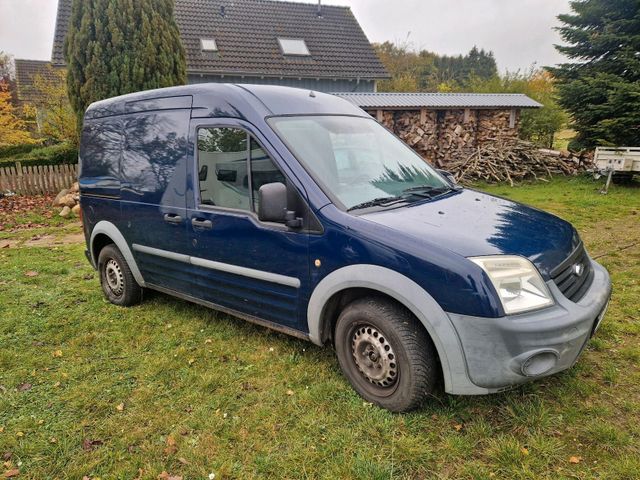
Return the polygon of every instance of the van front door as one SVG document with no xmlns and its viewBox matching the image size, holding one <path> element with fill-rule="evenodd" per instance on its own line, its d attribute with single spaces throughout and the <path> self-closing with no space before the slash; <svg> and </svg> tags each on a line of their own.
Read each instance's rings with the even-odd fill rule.
<svg viewBox="0 0 640 480">
<path fill-rule="evenodd" d="M 263 184 L 277 182 L 288 183 L 287 178 L 252 133 L 238 123 L 212 125 L 192 125 L 191 133 L 197 140 L 196 157 L 193 164 L 197 169 L 194 176 L 194 206 L 187 209 L 187 227 L 190 235 L 193 295 L 217 306 L 252 318 L 300 330 L 306 331 L 306 312 L 300 312 L 300 302 L 309 289 L 308 232 L 289 230 L 284 224 L 260 222 L 257 217 L 258 205 L 258 190 Z"/>
</svg>

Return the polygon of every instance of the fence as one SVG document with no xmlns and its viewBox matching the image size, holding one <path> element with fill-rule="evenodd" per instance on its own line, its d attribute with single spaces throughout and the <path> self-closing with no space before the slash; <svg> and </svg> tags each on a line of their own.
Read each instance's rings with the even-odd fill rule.
<svg viewBox="0 0 640 480">
<path fill-rule="evenodd" d="M 0 168 L 0 192 L 10 191 L 18 194 L 29 195 L 44 194 L 48 193 L 52 194 L 56 194 L 64 188 L 69 188 L 76 180 L 79 166 L 66 164 L 56 165 L 34 166 L 23 167 L 20 162 L 16 162 L 16 167 L 4 167 Z"/>
</svg>

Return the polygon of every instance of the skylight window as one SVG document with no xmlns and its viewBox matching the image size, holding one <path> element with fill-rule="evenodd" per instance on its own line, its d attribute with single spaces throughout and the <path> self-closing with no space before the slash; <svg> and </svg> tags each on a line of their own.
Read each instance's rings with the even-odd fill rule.
<svg viewBox="0 0 640 480">
<path fill-rule="evenodd" d="M 290 55 L 309 56 L 310 53 L 304 40 L 303 39 L 283 38 L 278 38 L 281 50 L 284 55 Z"/>
<path fill-rule="evenodd" d="M 215 39 L 211 38 L 202 38 L 200 39 L 201 45 L 201 50 L 204 52 L 217 52 L 218 50 L 217 45 Z"/>
</svg>

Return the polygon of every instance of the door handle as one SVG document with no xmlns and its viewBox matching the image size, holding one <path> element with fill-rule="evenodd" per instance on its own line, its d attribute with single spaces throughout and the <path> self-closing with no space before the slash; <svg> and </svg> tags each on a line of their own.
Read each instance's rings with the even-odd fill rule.
<svg viewBox="0 0 640 480">
<path fill-rule="evenodd" d="M 204 229 L 212 229 L 213 227 L 213 222 L 210 220 L 204 220 L 196 218 L 192 218 L 191 222 L 193 226 L 194 227 Z"/>
<path fill-rule="evenodd" d="M 178 224 L 182 222 L 182 217 L 176 214 L 165 214 L 164 217 L 164 221 L 169 223 Z"/>
</svg>

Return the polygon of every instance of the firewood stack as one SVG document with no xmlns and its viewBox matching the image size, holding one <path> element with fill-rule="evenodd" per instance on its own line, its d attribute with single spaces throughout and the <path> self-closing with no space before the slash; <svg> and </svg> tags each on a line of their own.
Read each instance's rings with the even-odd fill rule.
<svg viewBox="0 0 640 480">
<path fill-rule="evenodd" d="M 555 175 L 577 175 L 592 167 L 592 161 L 588 156 L 570 154 L 570 152 L 541 149 L 532 143 L 517 139 L 518 140 L 505 140 L 488 143 L 481 147 L 477 147 L 473 153 L 448 163 L 447 170 L 451 172 L 459 183 L 466 184 L 478 181 L 495 182 L 508 182 L 513 186 L 515 182 L 532 179 L 545 181 Z"/>
</svg>

